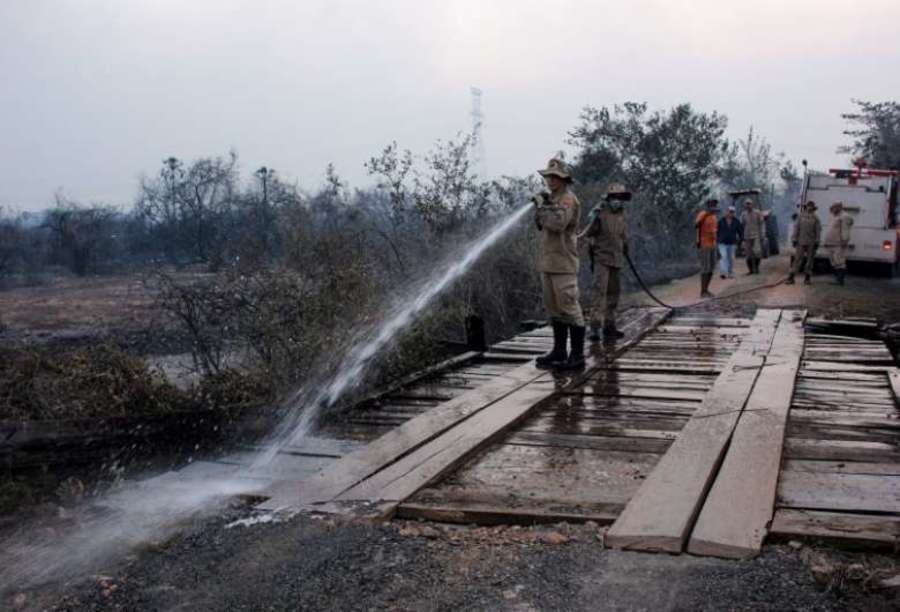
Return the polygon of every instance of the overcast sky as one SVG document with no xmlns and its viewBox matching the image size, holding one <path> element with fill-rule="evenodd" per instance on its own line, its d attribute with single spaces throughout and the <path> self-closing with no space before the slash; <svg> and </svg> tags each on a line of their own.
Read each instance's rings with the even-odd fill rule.
<svg viewBox="0 0 900 612">
<path fill-rule="evenodd" d="M 0 204 L 35 210 L 48 204 L 57 188 L 79 201 L 131 204 L 139 175 L 156 173 L 164 156 L 188 158 L 238 151 L 244 175 L 263 164 L 311 189 L 319 185 L 328 161 L 355 186 L 368 184 L 363 162 L 393 140 L 417 152 L 470 126 L 470 86 L 482 87 L 487 165 L 490 175 L 530 173 L 563 145 L 583 106 L 640 100 L 662 109 L 687 100 L 700 110 L 722 112 L 730 118 L 729 136 L 742 136 L 750 125 L 793 160 L 807 159 L 817 169 L 847 162 L 834 151 L 843 142 L 841 112 L 851 110 L 850 98 L 879 100 L 900 98 L 900 1 L 870 0 L 864 4 L 829 0 L 633 0 L 627 1 L 431 0 L 0 0 Z"/>
</svg>

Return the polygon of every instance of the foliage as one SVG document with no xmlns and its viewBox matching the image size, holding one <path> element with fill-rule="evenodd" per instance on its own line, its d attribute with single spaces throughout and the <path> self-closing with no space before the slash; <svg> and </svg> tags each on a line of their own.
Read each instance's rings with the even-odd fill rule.
<svg viewBox="0 0 900 612">
<path fill-rule="evenodd" d="M 150 369 L 142 359 L 129 355 L 108 345 L 101 345 L 92 348 L 63 352 L 5 350 L 0 357 L 0 419 L 60 419 L 95 416 L 126 416 L 134 414 L 164 413 L 194 407 L 191 398 L 168 383 L 160 372 Z"/>
<path fill-rule="evenodd" d="M 850 136 L 853 140 L 851 144 L 840 147 L 838 152 L 851 154 L 866 159 L 870 167 L 884 169 L 900 170 L 900 103 L 895 101 L 871 102 L 852 99 L 857 108 L 855 112 L 842 114 L 842 118 L 855 126 L 844 131 L 845 135 Z"/>
<path fill-rule="evenodd" d="M 623 181 L 636 195 L 629 207 L 632 239 L 638 261 L 659 261 L 664 258 L 683 258 L 692 242 L 693 229 L 690 218 L 699 205 L 710 195 L 728 147 L 723 133 L 728 123 L 723 115 L 697 112 L 688 104 L 681 104 L 667 111 L 649 111 L 646 103 L 628 102 L 609 108 L 585 107 L 579 123 L 570 133 L 570 143 L 578 149 L 573 167 L 576 179 L 585 184 L 583 191 L 586 196 L 600 198 L 606 182 Z"/>
</svg>

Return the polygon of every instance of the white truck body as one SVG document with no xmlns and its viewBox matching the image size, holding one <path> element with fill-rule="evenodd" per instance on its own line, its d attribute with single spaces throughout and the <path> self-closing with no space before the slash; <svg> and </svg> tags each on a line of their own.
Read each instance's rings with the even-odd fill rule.
<svg viewBox="0 0 900 612">
<path fill-rule="evenodd" d="M 832 170 L 830 174 L 812 173 L 807 175 L 798 207 L 809 201 L 815 201 L 823 230 L 822 242 L 831 222 L 830 206 L 836 202 L 842 202 L 844 210 L 853 220 L 847 260 L 885 264 L 895 267 L 900 259 L 900 212 L 898 204 L 898 176 L 895 172 L 858 170 Z M 816 254 L 816 258 L 826 258 L 827 254 L 823 243 Z"/>
</svg>

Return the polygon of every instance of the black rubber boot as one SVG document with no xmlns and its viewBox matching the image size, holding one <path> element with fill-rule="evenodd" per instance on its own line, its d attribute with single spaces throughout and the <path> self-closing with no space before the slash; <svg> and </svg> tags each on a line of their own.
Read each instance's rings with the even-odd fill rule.
<svg viewBox="0 0 900 612">
<path fill-rule="evenodd" d="M 709 291 L 709 287 L 712 277 L 712 273 L 701 275 L 702 287 L 700 297 L 703 298 L 710 298 L 715 296 Z"/>
<path fill-rule="evenodd" d="M 553 367 L 553 363 L 566 360 L 566 350 L 568 331 L 568 325 L 555 321 L 552 324 L 554 336 L 554 345 L 553 350 L 546 354 L 536 358 L 535 363 L 536 367 L 543 369 L 548 369 Z"/>
<path fill-rule="evenodd" d="M 811 277 L 810 275 L 806 275 L 804 279 L 804 284 L 807 285 L 811 285 Z"/>
<path fill-rule="evenodd" d="M 624 333 L 617 329 L 614 323 L 612 324 L 604 326 L 603 333 L 604 338 L 608 340 L 616 340 L 624 337 Z"/>
<path fill-rule="evenodd" d="M 590 327 L 591 331 L 589 338 L 590 342 L 599 342 L 601 338 L 600 329 L 600 325 L 592 323 Z"/>
<path fill-rule="evenodd" d="M 755 273 L 758 274 L 760 273 L 761 258 L 755 258 Z"/>
<path fill-rule="evenodd" d="M 795 278 L 793 272 L 790 272 L 785 282 L 785 284 L 791 285 L 795 284 Z"/>
<path fill-rule="evenodd" d="M 579 370 L 585 368 L 584 349 L 584 344 L 586 329 L 584 326 L 569 326 L 571 338 L 571 351 L 564 362 L 557 364 L 557 368 L 561 370 Z"/>
<path fill-rule="evenodd" d="M 754 274 L 754 258 L 750 257 L 749 256 L 746 260 L 747 265 L 748 269 L 747 275 L 751 275 Z"/>
</svg>

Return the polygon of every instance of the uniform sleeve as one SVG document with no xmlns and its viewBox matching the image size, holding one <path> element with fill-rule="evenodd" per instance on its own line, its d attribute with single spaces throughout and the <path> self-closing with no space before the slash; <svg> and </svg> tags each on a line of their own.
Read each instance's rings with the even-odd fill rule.
<svg viewBox="0 0 900 612">
<path fill-rule="evenodd" d="M 562 197 L 558 203 L 539 207 L 537 212 L 538 222 L 547 230 L 555 232 L 561 232 L 568 226 L 572 219 L 577 208 L 573 197 L 567 195 Z"/>
<path fill-rule="evenodd" d="M 850 239 L 850 230 L 854 221 L 848 216 L 844 216 L 841 221 L 841 241 L 847 243 Z"/>
<path fill-rule="evenodd" d="M 801 218 L 802 217 L 798 216 L 792 227 L 791 235 L 790 239 L 792 243 L 797 242 L 799 233 L 799 227 L 801 222 Z"/>
<path fill-rule="evenodd" d="M 821 222 L 817 215 L 815 218 L 815 227 L 814 231 L 815 235 L 815 243 L 818 244 L 821 242 L 822 226 Z"/>
</svg>

